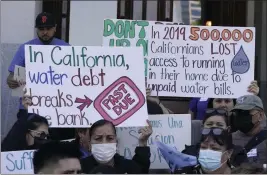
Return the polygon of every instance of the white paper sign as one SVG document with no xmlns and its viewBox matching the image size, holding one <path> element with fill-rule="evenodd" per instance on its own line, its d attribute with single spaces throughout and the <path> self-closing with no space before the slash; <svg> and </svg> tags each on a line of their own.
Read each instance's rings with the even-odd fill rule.
<svg viewBox="0 0 267 175">
<path fill-rule="evenodd" d="M 236 98 L 248 94 L 247 89 L 254 77 L 255 38 L 255 28 L 251 27 L 233 27 L 203 26 L 193 26 L 173 24 L 172 22 L 136 21 L 116 19 L 104 19 L 103 46 L 141 46 L 143 49 L 143 54 L 145 61 L 145 74 L 147 78 L 148 87 L 152 88 L 152 95 L 165 96 L 192 97 L 219 98 Z"/>
<path fill-rule="evenodd" d="M 19 151 L 5 152 L 1 152 L 1 174 L 34 174 L 33 171 L 33 166 L 32 161 L 34 153 L 34 150 L 25 150 L 23 151 Z"/>
<path fill-rule="evenodd" d="M 153 141 L 158 140 L 163 143 L 175 147 L 178 151 L 182 151 L 185 147 L 185 145 L 191 145 L 191 118 L 189 114 L 170 114 L 166 115 L 150 115 L 149 118 L 153 128 L 153 134 L 149 139 L 148 144 L 151 149 L 151 164 L 150 169 L 169 169 L 169 167 L 158 149 L 155 145 L 151 145 Z M 124 155 L 125 158 L 132 159 L 135 153 L 135 149 L 138 145 L 138 136 L 139 138 L 138 130 L 141 128 L 135 127 L 131 127 L 129 128 L 117 128 L 117 136 L 119 140 L 118 148 L 120 155 Z"/>
<path fill-rule="evenodd" d="M 111 121 L 117 126 L 144 126 L 148 117 L 145 96 L 145 79 L 143 72 L 139 72 L 140 68 L 144 66 L 141 48 L 122 48 L 100 47 L 72 46 L 51 46 L 25 45 L 26 75 L 27 88 L 32 96 L 33 105 L 29 109 L 30 112 L 34 112 L 46 117 L 51 123 L 51 127 L 88 127 L 98 120 L 103 119 Z"/>
<path fill-rule="evenodd" d="M 25 68 L 17 65 L 15 65 L 14 75 L 13 79 L 14 77 L 14 80 L 18 81 L 18 82 L 20 86 L 18 88 L 14 89 L 12 89 L 12 96 L 18 97 L 22 97 L 23 95 L 23 90 L 25 86 L 26 82 Z"/>
</svg>

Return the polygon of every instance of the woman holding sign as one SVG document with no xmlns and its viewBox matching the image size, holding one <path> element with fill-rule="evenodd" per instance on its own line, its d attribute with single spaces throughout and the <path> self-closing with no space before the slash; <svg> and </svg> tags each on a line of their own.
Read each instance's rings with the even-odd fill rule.
<svg viewBox="0 0 267 175">
<path fill-rule="evenodd" d="M 26 94 L 26 90 L 25 89 L 24 95 L 22 99 L 22 103 L 25 109 L 21 110 L 18 114 L 20 116 L 19 118 L 13 126 L 6 137 L 4 139 L 1 145 L 1 151 L 11 151 L 26 150 L 30 150 L 39 148 L 40 145 L 46 142 L 49 135 L 48 127 L 48 123 L 47 119 L 43 117 L 36 114 L 28 114 L 27 110 L 30 105 L 32 104 L 31 97 Z"/>
<path fill-rule="evenodd" d="M 205 116 L 205 113 L 206 109 L 211 107 L 212 108 L 222 107 L 226 108 L 226 110 L 230 111 L 234 106 L 234 99 L 221 99 L 217 98 L 213 99 L 203 98 L 192 98 L 189 105 L 189 112 L 191 115 L 193 120 L 194 119 L 199 120 L 203 120 Z M 254 94 L 254 95 L 258 95 L 259 93 L 259 88 L 257 82 L 258 81 L 252 81 L 249 87 L 248 88 L 248 92 Z M 212 103 L 214 102 L 218 102 L 215 104 L 217 105 L 212 107 L 207 105 L 212 101 Z"/>
<path fill-rule="evenodd" d="M 92 125 L 90 129 L 90 135 L 91 153 L 92 155 L 88 157 L 81 160 L 82 169 L 84 173 L 89 174 L 93 172 L 94 168 L 100 165 L 106 165 L 110 166 L 114 168 L 117 174 L 137 174 L 148 173 L 149 168 L 150 164 L 150 149 L 146 145 L 147 140 L 152 133 L 152 127 L 150 124 L 140 130 L 139 148 L 138 146 L 135 151 L 136 153 L 132 160 L 125 159 L 125 158 L 117 153 L 117 142 L 116 129 L 112 122 L 105 120 L 99 120 Z"/>
</svg>

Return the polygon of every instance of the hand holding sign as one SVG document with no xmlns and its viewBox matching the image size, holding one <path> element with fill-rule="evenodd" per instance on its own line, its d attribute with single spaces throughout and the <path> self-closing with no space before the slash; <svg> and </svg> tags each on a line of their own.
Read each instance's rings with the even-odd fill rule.
<svg viewBox="0 0 267 175">
<path fill-rule="evenodd" d="M 28 107 L 32 105 L 32 100 L 31 96 L 27 94 L 27 90 L 25 87 L 24 92 L 24 94 L 22 98 L 22 104 L 27 111 Z"/>
<path fill-rule="evenodd" d="M 146 127 L 140 129 L 138 132 L 140 134 L 139 139 L 139 146 L 147 146 L 147 142 L 149 137 L 150 137 L 153 132 L 152 126 L 149 121 L 150 120 L 147 120 L 148 126 L 144 126 Z"/>
<path fill-rule="evenodd" d="M 248 92 L 252 93 L 257 96 L 259 93 L 259 88 L 257 82 L 258 81 L 252 81 L 248 88 Z"/>
<path fill-rule="evenodd" d="M 169 146 L 162 143 L 158 141 L 154 142 L 160 151 L 162 155 L 168 164 L 172 172 L 174 172 L 175 169 L 177 169 L 190 166 L 195 166 L 197 163 L 197 158 L 194 156 L 189 155 L 185 154 L 182 153 Z"/>
</svg>

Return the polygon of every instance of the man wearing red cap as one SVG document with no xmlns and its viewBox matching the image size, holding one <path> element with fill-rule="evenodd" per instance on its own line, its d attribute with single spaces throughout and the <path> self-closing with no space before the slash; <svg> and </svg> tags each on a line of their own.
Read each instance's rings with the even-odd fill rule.
<svg viewBox="0 0 267 175">
<path fill-rule="evenodd" d="M 17 81 L 13 79 L 15 65 L 25 67 L 25 55 L 24 46 L 27 45 L 53 45 L 68 46 L 69 44 L 62 40 L 55 38 L 54 36 L 56 32 L 56 22 L 52 14 L 43 12 L 36 17 L 35 26 L 37 30 L 37 34 L 38 38 L 36 38 L 25 43 L 20 46 L 15 55 L 8 69 L 10 73 L 7 79 L 7 83 L 10 88 L 13 89 L 20 87 Z M 24 109 L 22 104 L 21 103 L 21 98 L 20 100 L 20 109 Z"/>
<path fill-rule="evenodd" d="M 15 80 L 13 79 L 15 66 L 16 65 L 20 66 L 25 67 L 25 53 L 24 46 L 27 45 L 52 45 L 65 46 L 69 46 L 69 44 L 62 40 L 55 38 L 56 28 L 56 22 L 52 14 L 43 12 L 36 17 L 35 26 L 35 27 L 37 31 L 37 35 L 38 37 L 25 43 L 20 46 L 15 55 L 8 69 L 10 73 L 7 79 L 7 83 L 10 88 L 14 89 L 19 87 L 19 83 Z M 74 136 L 74 130 L 72 129 L 61 129 L 54 128 L 54 130 L 51 130 L 51 135 L 55 135 L 56 134 L 55 138 L 63 139 L 67 139 L 75 137 Z M 18 116 L 19 117 L 20 112 L 22 112 L 25 110 L 22 104 L 22 100 L 20 97 L 20 104 Z"/>
</svg>

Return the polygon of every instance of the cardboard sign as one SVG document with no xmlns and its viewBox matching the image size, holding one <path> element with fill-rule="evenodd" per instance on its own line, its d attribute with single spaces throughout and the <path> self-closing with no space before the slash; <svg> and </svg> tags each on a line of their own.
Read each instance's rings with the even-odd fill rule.
<svg viewBox="0 0 267 175">
<path fill-rule="evenodd" d="M 164 159 L 156 145 L 152 144 L 157 140 L 167 145 L 174 147 L 176 150 L 181 151 L 185 148 L 185 145 L 191 145 L 191 118 L 189 114 L 170 114 L 166 115 L 150 115 L 149 118 L 153 128 L 153 132 L 152 136 L 148 139 L 148 145 L 151 149 L 151 164 L 150 169 L 169 169 L 168 165 Z M 139 135 L 138 133 L 139 127 L 134 127 L 124 128 L 120 127 L 122 128 L 117 128 L 117 136 L 119 140 L 118 149 L 120 155 L 124 155 L 125 158 L 132 159 L 135 153 L 135 149 L 138 145 L 138 141 Z"/>
<path fill-rule="evenodd" d="M 143 65 L 142 48 L 131 48 L 89 47 L 83 46 L 51 46 L 27 45 L 25 47 L 26 77 L 27 87 L 32 97 L 33 105 L 29 108 L 29 112 L 37 113 L 45 117 L 49 120 L 51 127 L 88 127 L 98 120 L 103 119 L 111 121 L 117 126 L 144 126 L 148 117 L 145 96 L 145 78 L 140 69 Z"/>
<path fill-rule="evenodd" d="M 23 151 L 19 151 L 5 152 L 1 152 L 1 174 L 34 174 L 33 171 L 33 166 L 32 161 L 34 153 L 34 150 L 25 150 Z"/>
<path fill-rule="evenodd" d="M 22 97 L 23 95 L 23 90 L 25 86 L 26 82 L 26 79 L 25 68 L 17 65 L 15 65 L 14 74 L 14 80 L 18 81 L 18 82 L 20 86 L 18 88 L 14 89 L 12 89 L 12 96 L 18 97 Z"/>
<path fill-rule="evenodd" d="M 145 74 L 148 86 L 152 89 L 152 95 L 165 96 L 190 97 L 221 98 L 236 98 L 245 94 L 248 94 L 247 89 L 254 77 L 255 38 L 255 28 L 251 27 L 238 27 L 198 26 L 178 25 L 178 23 L 146 21 L 138 21 L 115 19 L 104 19 L 103 46 L 135 46 L 143 48 L 143 52 L 145 67 Z"/>
</svg>

